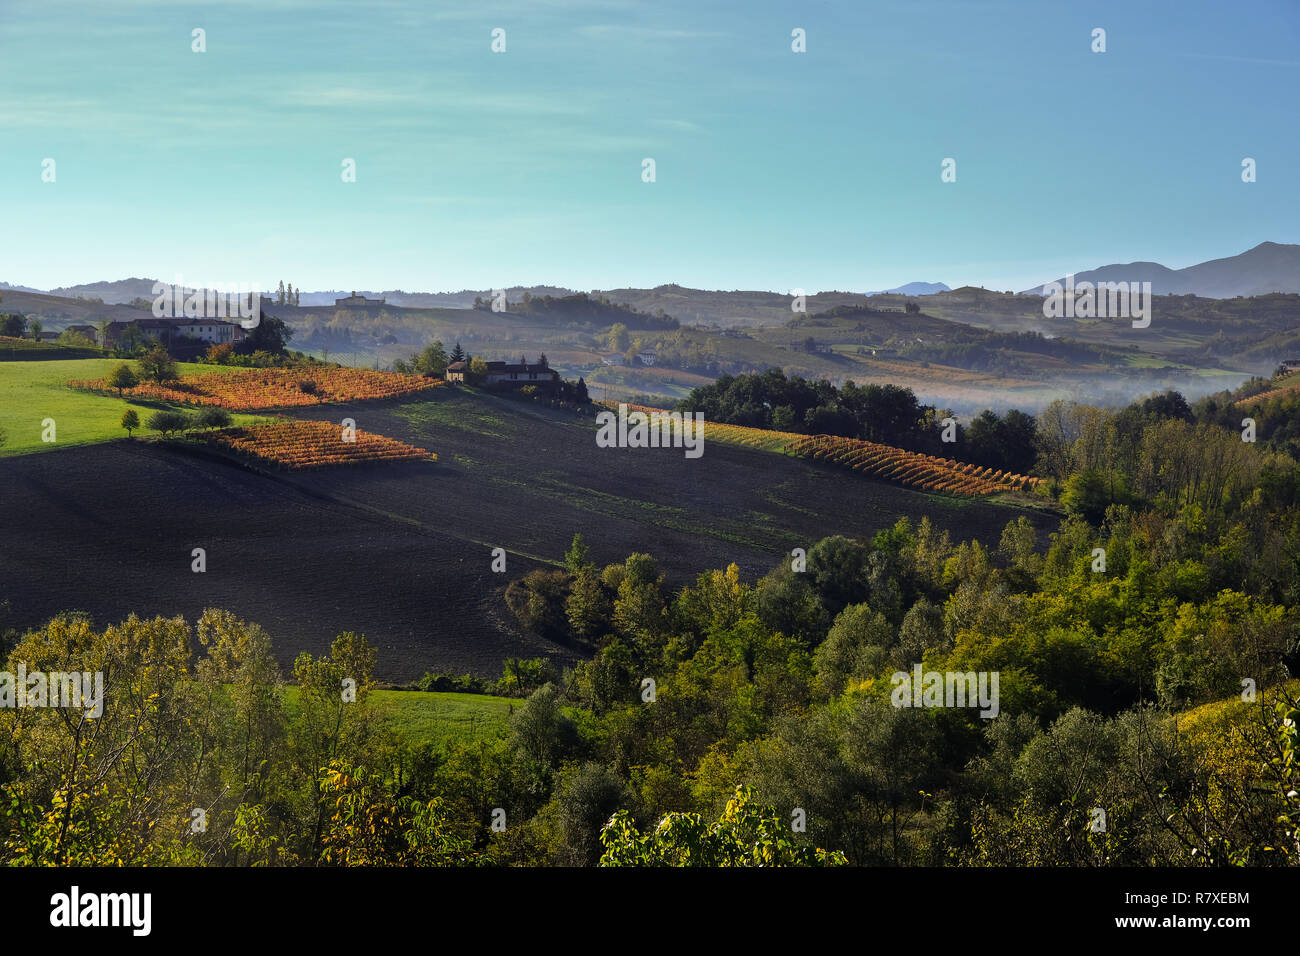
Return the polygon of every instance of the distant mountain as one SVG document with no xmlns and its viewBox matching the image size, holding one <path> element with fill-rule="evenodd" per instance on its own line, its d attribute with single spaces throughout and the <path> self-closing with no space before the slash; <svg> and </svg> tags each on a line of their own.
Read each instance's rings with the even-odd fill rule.
<svg viewBox="0 0 1300 956">
<path fill-rule="evenodd" d="M 1300 293 L 1300 245 L 1265 242 L 1236 256 L 1212 260 L 1176 270 L 1154 262 L 1137 262 L 1110 265 L 1075 274 L 1073 282 L 1151 282 L 1153 295 L 1192 294 L 1202 297 L 1220 299 L 1275 293 Z M 1026 291 L 1032 294 L 1042 294 L 1043 285 Z M 1064 283 L 1064 276 L 1056 281 Z"/>
<path fill-rule="evenodd" d="M 39 293 L 41 290 L 30 287 L 18 285 L 14 285 L 4 282 L 0 282 L 0 292 L 7 290 L 35 293 Z"/>
<path fill-rule="evenodd" d="M 933 283 L 921 282 L 911 282 L 904 285 L 891 289 L 865 293 L 867 296 L 891 294 L 916 295 L 928 295 L 951 290 L 944 282 Z"/>
</svg>

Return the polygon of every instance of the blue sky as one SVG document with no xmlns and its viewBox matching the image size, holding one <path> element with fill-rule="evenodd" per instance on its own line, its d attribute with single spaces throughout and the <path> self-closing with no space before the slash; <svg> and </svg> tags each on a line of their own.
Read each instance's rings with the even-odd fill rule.
<svg viewBox="0 0 1300 956">
<path fill-rule="evenodd" d="M 343 289 L 447 290 L 545 283 L 584 289 L 676 283 L 703 288 L 873 290 L 915 280 L 1015 289 L 1109 262 L 1151 258 L 1174 268 L 1242 251 L 1264 240 L 1300 243 L 1300 1 L 1266 0 L 1250 4 L 1192 2 L 746 2 L 582 0 L 201 3 L 0 1 L 0 280 L 43 287 L 137 276 Z M 1258 161 L 1258 182 L 1241 183 L 1242 157 Z M 1090 52 L 1092 28 L 1107 29 L 1107 53 Z M 957 160 L 957 183 L 939 181 L 943 158 Z M 206 30 L 207 53 L 191 53 L 192 28 Z M 656 159 L 657 182 L 641 182 L 642 158 Z M 793 28 L 807 31 L 807 53 L 791 52 Z M 491 30 L 506 30 L 506 53 L 491 53 Z M 357 160 L 357 182 L 341 182 L 343 159 Z M 44 158 L 56 160 L 56 182 L 40 181 Z"/>
</svg>

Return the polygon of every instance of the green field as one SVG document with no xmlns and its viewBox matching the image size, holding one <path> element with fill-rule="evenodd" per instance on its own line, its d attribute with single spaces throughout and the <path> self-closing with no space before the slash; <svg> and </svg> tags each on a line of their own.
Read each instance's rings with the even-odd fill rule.
<svg viewBox="0 0 1300 956">
<path fill-rule="evenodd" d="M 387 726 L 406 742 L 412 744 L 455 742 L 466 743 L 490 739 L 507 732 L 510 708 L 520 706 L 522 701 L 488 695 L 413 691 L 377 690 L 371 692 L 370 699 L 385 719 Z M 299 692 L 297 686 L 286 686 L 285 691 L 286 706 L 292 711 L 296 704 Z"/>
<path fill-rule="evenodd" d="M 49 361 L 20 361 L 0 363 L 0 426 L 7 439 L 0 447 L 0 456 L 23 454 L 62 447 L 102 442 L 127 437 L 119 422 L 126 407 L 135 407 L 142 423 L 158 408 L 189 408 L 185 406 L 113 398 L 67 388 L 67 381 L 102 378 L 125 360 L 114 358 Z M 218 366 L 178 363 L 181 376 L 222 371 Z M 43 420 L 54 419 L 56 442 L 42 442 Z M 234 415 L 235 424 L 243 424 L 259 420 L 266 416 Z"/>
</svg>

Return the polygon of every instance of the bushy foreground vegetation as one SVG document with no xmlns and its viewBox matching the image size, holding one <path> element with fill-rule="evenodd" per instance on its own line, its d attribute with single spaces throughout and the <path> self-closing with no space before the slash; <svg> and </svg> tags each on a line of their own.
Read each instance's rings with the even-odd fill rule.
<svg viewBox="0 0 1300 956">
<path fill-rule="evenodd" d="M 510 604 L 529 626 L 592 645 L 594 656 L 519 702 L 504 734 L 473 740 L 412 740 L 398 736 L 372 697 L 374 652 L 358 635 L 341 634 L 327 658 L 298 657 L 294 705 L 286 708 L 268 635 L 222 611 L 208 611 L 194 629 L 181 620 L 128 621 L 101 631 L 70 614 L 23 638 L 9 657 L 9 670 L 103 670 L 108 704 L 98 720 L 60 710 L 1 710 L 6 860 L 19 863 L 634 864 L 1285 864 L 1296 859 L 1297 765 L 1297 518 L 1242 513 L 1216 524 L 1192 508 L 1173 517 L 1115 507 L 1099 531 L 1075 517 L 1041 550 L 1027 521 L 1012 521 L 996 554 L 904 522 L 867 543 L 832 537 L 810 547 L 803 572 L 785 564 L 751 585 L 731 566 L 670 594 L 648 554 L 598 569 L 576 541 L 566 571 L 536 572 L 511 587 Z M 987 721 L 971 709 L 894 707 L 889 675 L 920 663 L 928 670 L 1000 672 L 1000 714 Z M 1107 549 L 1106 571 L 1095 571 L 1094 546 Z M 540 675 L 518 670 L 521 691 Z"/>
</svg>

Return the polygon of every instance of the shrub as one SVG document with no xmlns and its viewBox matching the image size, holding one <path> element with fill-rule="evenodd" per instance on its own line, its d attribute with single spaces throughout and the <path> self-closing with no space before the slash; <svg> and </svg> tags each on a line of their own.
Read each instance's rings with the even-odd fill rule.
<svg viewBox="0 0 1300 956">
<path fill-rule="evenodd" d="M 234 343 L 221 343 L 210 346 L 205 356 L 205 360 L 209 363 L 224 365 L 229 364 L 234 353 L 235 348 Z"/>
<path fill-rule="evenodd" d="M 229 427 L 233 420 L 229 412 L 225 409 L 218 406 L 211 406 L 204 408 L 198 415 L 196 424 L 203 428 L 222 428 Z"/>
<path fill-rule="evenodd" d="M 151 430 L 159 432 L 165 435 L 183 431 L 193 426 L 192 417 L 182 412 L 170 411 L 158 411 L 151 415 L 145 425 Z"/>
</svg>

